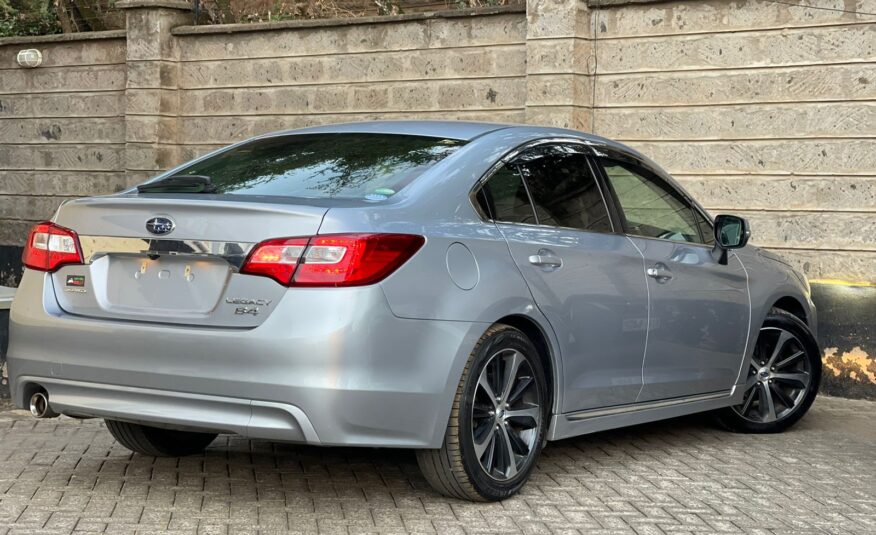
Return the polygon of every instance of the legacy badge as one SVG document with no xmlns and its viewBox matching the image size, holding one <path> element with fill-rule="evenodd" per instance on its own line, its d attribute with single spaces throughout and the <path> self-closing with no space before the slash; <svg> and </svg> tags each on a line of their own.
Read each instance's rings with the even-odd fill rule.
<svg viewBox="0 0 876 535">
<path fill-rule="evenodd" d="M 231 298 L 226 298 L 225 301 L 227 304 L 238 305 L 246 305 L 244 306 L 237 306 L 234 311 L 234 315 L 249 315 L 256 316 L 260 314 L 260 306 L 267 306 L 271 304 L 272 300 L 268 299 Z"/>
</svg>

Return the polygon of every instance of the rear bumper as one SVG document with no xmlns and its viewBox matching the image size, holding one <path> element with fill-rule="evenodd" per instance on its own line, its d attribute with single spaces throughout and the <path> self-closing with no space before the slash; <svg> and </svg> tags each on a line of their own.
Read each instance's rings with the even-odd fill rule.
<svg viewBox="0 0 876 535">
<path fill-rule="evenodd" d="M 252 438 L 320 444 L 320 440 L 309 419 L 300 408 L 290 404 L 207 395 L 118 386 L 35 376 L 17 376 L 17 389 L 26 389 L 26 385 L 39 385 L 48 391 L 53 411 L 75 416 L 87 416 L 121 420 L 196 431 L 209 431 L 238 434 Z"/>
<path fill-rule="evenodd" d="M 438 447 L 442 440 L 453 397 L 465 360 L 486 326 L 478 323 L 400 319 L 391 313 L 382 290 L 378 286 L 329 290 L 289 289 L 270 316 L 258 328 L 239 330 L 190 327 L 98 320 L 62 313 L 42 274 L 27 271 L 12 309 L 8 361 L 13 400 L 22 408 L 35 384 L 47 389 L 53 410 L 74 415 L 103 417 L 169 427 L 232 433 L 254 438 L 332 445 L 407 447 Z"/>
</svg>

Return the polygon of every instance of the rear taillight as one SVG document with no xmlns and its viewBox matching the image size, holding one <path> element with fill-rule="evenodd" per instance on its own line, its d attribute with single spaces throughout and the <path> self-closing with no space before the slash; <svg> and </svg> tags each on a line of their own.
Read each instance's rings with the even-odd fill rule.
<svg viewBox="0 0 876 535">
<path fill-rule="evenodd" d="M 66 264 L 82 264 L 83 260 L 78 237 L 74 231 L 50 222 L 42 222 L 35 225 L 31 230 L 24 248 L 22 259 L 24 265 L 31 269 L 51 272 Z"/>
<path fill-rule="evenodd" d="M 268 240 L 257 245 L 249 255 L 241 268 L 241 273 L 268 276 L 287 286 L 328 287 L 369 285 L 384 279 L 414 255 L 426 241 L 422 236 L 401 234 L 347 234 L 343 235 L 324 235 L 307 238 L 293 238 Z"/>
<path fill-rule="evenodd" d="M 301 257 L 308 243 L 308 238 L 291 238 L 289 239 L 278 239 L 262 242 L 255 247 L 242 266 L 240 272 L 245 273 L 267 276 L 276 280 L 284 285 L 288 284 L 299 263 Z"/>
</svg>

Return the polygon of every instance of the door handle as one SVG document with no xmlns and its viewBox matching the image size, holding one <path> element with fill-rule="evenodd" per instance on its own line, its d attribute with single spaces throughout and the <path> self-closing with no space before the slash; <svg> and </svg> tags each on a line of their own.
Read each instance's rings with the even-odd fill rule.
<svg viewBox="0 0 876 535">
<path fill-rule="evenodd" d="M 554 254 L 552 251 L 545 249 L 540 249 L 536 254 L 528 257 L 528 261 L 532 264 L 543 268 L 547 270 L 553 270 L 562 266 L 562 259 Z"/>
<path fill-rule="evenodd" d="M 663 283 L 669 281 L 673 276 L 671 271 L 664 263 L 658 263 L 653 266 L 649 268 L 647 268 L 646 272 L 648 276 L 655 279 L 659 283 Z"/>
</svg>

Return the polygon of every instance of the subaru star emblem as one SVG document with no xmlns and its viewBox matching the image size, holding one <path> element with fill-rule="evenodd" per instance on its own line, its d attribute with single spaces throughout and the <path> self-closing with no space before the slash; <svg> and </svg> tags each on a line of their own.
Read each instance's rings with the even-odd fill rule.
<svg viewBox="0 0 876 535">
<path fill-rule="evenodd" d="M 151 233 L 155 235 L 166 235 L 173 231 L 175 227 L 175 223 L 170 218 L 164 217 L 153 217 L 146 222 L 146 229 Z"/>
</svg>

